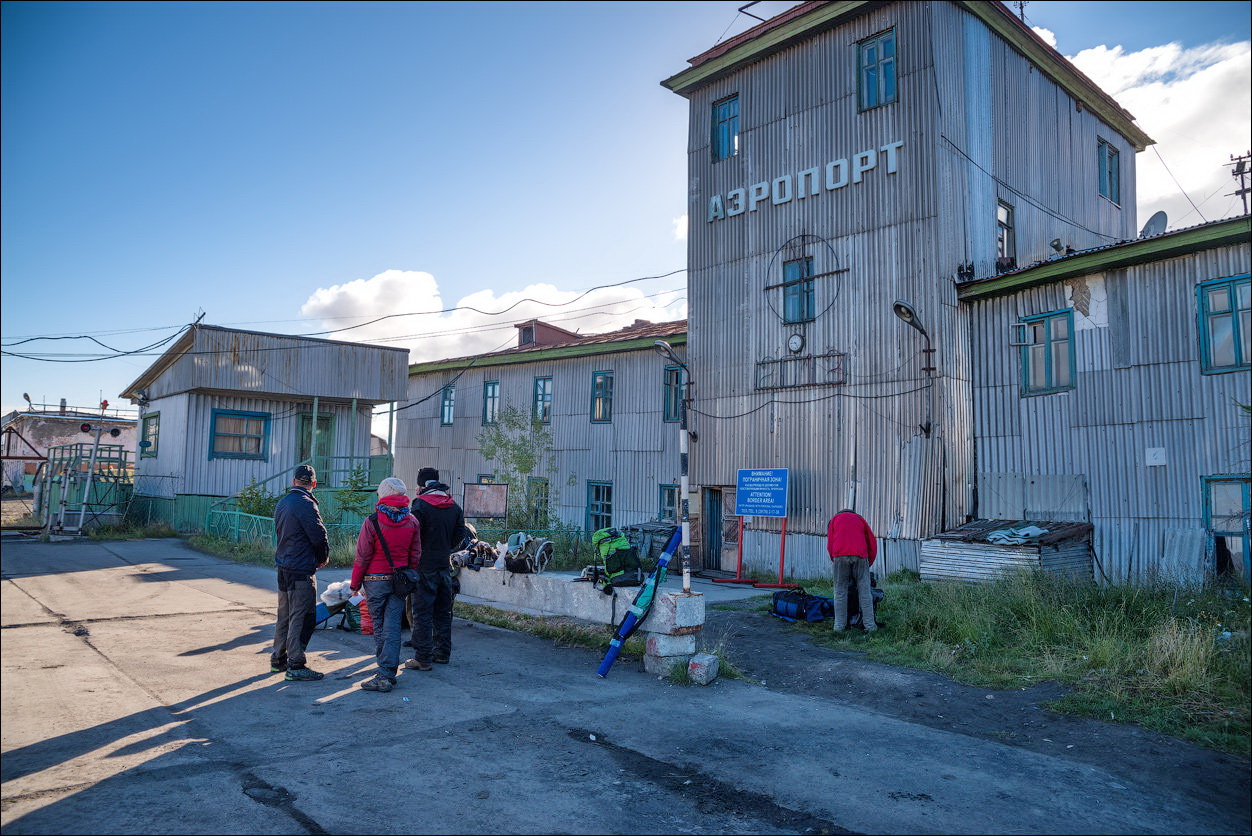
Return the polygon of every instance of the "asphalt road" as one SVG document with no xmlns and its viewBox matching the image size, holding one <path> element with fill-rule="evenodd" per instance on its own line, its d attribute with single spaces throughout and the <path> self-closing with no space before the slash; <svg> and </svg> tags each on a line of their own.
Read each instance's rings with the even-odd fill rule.
<svg viewBox="0 0 1252 836">
<path fill-rule="evenodd" d="M 457 620 L 452 663 L 427 673 L 405 672 L 391 694 L 364 693 L 356 685 L 372 673 L 372 637 L 321 630 L 312 641 L 310 665 L 329 674 L 321 683 L 289 683 L 267 671 L 275 605 L 273 571 L 201 555 L 176 541 L 36 543 L 5 538 L 1 552 L 2 730 L 0 830 L 9 833 L 1067 833 L 1246 833 L 1248 813 L 1215 806 L 1202 795 L 1114 774 L 1081 762 L 908 721 L 830 696 L 781 692 L 750 683 L 720 680 L 708 687 L 679 687 L 645 674 L 638 663 L 619 661 L 606 680 L 594 675 L 600 654 Z"/>
</svg>

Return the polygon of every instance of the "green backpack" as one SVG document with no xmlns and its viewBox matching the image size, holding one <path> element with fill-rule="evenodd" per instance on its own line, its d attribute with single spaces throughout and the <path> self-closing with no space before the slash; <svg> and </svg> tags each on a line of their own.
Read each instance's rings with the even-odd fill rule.
<svg viewBox="0 0 1252 836">
<path fill-rule="evenodd" d="M 622 533 L 614 528 L 604 528 L 593 533 L 591 541 L 604 565 L 606 583 L 604 588 L 638 586 L 642 584 L 644 577 L 643 568 L 636 550 Z"/>
</svg>

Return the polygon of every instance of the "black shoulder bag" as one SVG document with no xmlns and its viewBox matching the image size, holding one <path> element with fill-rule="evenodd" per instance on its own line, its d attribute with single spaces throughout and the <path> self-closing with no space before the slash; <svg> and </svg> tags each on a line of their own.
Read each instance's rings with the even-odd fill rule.
<svg viewBox="0 0 1252 836">
<path fill-rule="evenodd" d="M 372 514 L 370 518 L 381 546 L 392 570 L 393 593 L 405 599 L 418 590 L 419 578 L 417 570 L 413 569 L 408 566 L 397 568 L 392 560 L 387 543 L 377 520 L 377 514 Z"/>
</svg>

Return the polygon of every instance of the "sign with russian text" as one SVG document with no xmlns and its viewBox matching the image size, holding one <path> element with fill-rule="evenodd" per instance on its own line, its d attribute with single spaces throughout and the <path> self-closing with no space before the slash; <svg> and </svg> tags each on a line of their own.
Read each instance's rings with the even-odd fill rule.
<svg viewBox="0 0 1252 836">
<path fill-rule="evenodd" d="M 787 517 L 788 469 L 738 469 L 735 512 L 737 516 L 769 517 Z"/>
</svg>

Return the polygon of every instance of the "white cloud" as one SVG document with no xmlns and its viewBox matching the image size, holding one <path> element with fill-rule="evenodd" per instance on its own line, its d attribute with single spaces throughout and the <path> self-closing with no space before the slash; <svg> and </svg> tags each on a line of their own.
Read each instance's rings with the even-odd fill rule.
<svg viewBox="0 0 1252 836">
<path fill-rule="evenodd" d="M 374 276 L 316 290 L 301 307 L 301 314 L 321 321 L 324 329 L 337 329 L 382 316 L 387 319 L 328 335 L 330 339 L 407 346 L 412 363 L 465 356 L 507 348 L 516 344 L 515 324 L 536 318 L 570 331 L 588 334 L 608 332 L 630 325 L 637 319 L 659 322 L 681 319 L 687 315 L 684 290 L 658 292 L 633 285 L 598 289 L 584 295 L 582 291 L 563 291 L 550 284 L 534 284 L 520 290 L 499 294 L 490 289 L 477 291 L 448 304 L 442 297 L 437 281 L 429 272 L 388 270 Z"/>
<path fill-rule="evenodd" d="M 686 241 L 688 237 L 688 215 L 684 214 L 673 219 L 675 240 L 682 241 Z"/>
<path fill-rule="evenodd" d="M 1100 46 L 1082 51 L 1068 59 L 1135 116 L 1137 124 L 1158 143 L 1137 156 L 1138 214 L 1140 225 L 1155 211 L 1166 210 L 1172 230 L 1243 213 L 1242 203 L 1231 195 L 1236 186 L 1229 169 L 1230 156 L 1248 151 L 1252 101 L 1248 80 L 1252 69 L 1252 42 L 1228 44 L 1215 43 L 1188 49 L 1174 42 L 1129 53 L 1120 46 Z M 1047 40 L 1056 41 L 1047 30 L 1034 30 Z M 1191 205 L 1198 205 L 1202 217 Z"/>
</svg>

